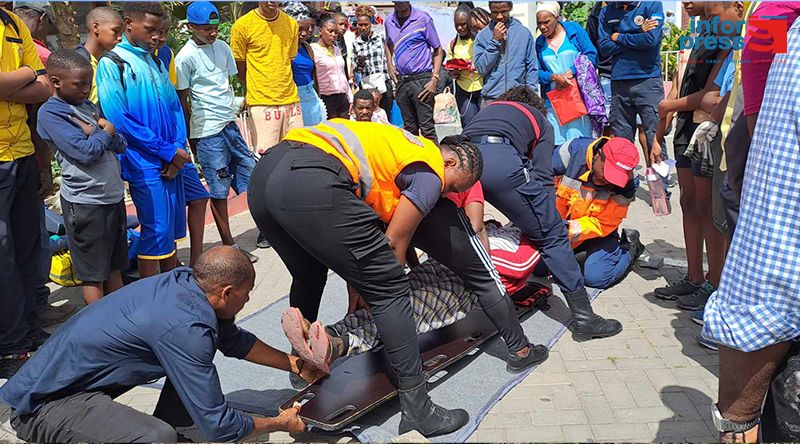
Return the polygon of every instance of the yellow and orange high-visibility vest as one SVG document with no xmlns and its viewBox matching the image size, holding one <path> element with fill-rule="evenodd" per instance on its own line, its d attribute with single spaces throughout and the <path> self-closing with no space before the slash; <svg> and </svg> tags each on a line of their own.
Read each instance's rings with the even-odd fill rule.
<svg viewBox="0 0 800 444">
<path fill-rule="evenodd" d="M 390 221 L 400 200 L 401 192 L 395 182 L 398 175 L 405 167 L 413 163 L 422 163 L 428 166 L 441 180 L 444 189 L 444 163 L 440 150 L 432 141 L 415 136 L 404 130 L 388 125 L 370 122 L 357 122 L 341 119 L 332 119 L 315 126 L 295 129 L 288 132 L 284 139 L 314 146 L 339 159 L 359 186 L 355 193 L 379 215 L 386 224 Z"/>
</svg>

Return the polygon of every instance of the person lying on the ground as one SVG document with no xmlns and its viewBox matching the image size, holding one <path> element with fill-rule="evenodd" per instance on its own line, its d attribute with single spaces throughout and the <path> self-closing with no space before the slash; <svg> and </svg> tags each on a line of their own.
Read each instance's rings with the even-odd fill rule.
<svg viewBox="0 0 800 444">
<path fill-rule="evenodd" d="M 196 425 L 208 441 L 239 441 L 277 430 L 300 432 L 306 427 L 298 416 L 299 405 L 271 418 L 255 418 L 234 410 L 225 400 L 213 360 L 217 349 L 227 356 L 296 373 L 309 382 L 315 380 L 320 372 L 298 358 L 272 348 L 234 324 L 233 319 L 244 306 L 254 285 L 255 271 L 248 258 L 235 247 L 219 246 L 206 251 L 197 261 L 194 269 L 180 268 L 126 286 L 85 308 L 61 327 L 0 391 L 0 398 L 12 408 L 11 424 L 20 439 L 32 442 L 175 442 L 178 436 L 175 427 Z M 153 416 L 116 402 L 112 399 L 137 386 L 166 376 L 166 381 Z"/>
<path fill-rule="evenodd" d="M 621 238 L 618 230 L 635 196 L 638 180 L 634 179 L 633 173 L 640 159 L 636 146 L 627 139 L 602 137 L 597 139 L 587 138 L 572 139 L 558 148 L 553 155 L 553 170 L 556 177 L 556 208 L 567 226 L 571 244 L 576 254 L 585 253 L 584 274 L 586 286 L 607 289 L 625 275 L 631 265 L 645 250 L 639 239 L 638 231 L 624 229 Z"/>
<path fill-rule="evenodd" d="M 312 364 L 326 373 L 330 372 L 330 366 L 337 358 L 353 356 L 371 350 L 380 344 L 380 335 L 368 308 L 359 308 L 349 313 L 337 323 L 325 326 L 319 321 L 312 323 L 305 319 L 297 308 L 290 307 L 283 313 L 282 324 L 284 331 L 295 350 L 305 349 L 313 357 Z M 465 318 L 474 307 L 477 300 L 476 295 L 465 287 L 464 282 L 452 271 L 434 259 L 429 259 L 412 269 L 408 276 L 411 288 L 411 302 L 417 333 L 421 334 L 443 328 Z M 484 231 L 491 246 L 491 257 L 510 296 L 526 287 L 526 281 L 539 261 L 539 254 L 516 227 L 501 227 L 496 223 L 488 222 Z M 549 294 L 549 289 L 539 288 L 525 295 L 535 300 Z"/>
<path fill-rule="evenodd" d="M 289 308 L 284 312 L 281 322 L 287 337 L 295 350 L 306 350 L 315 366 L 325 372 L 330 372 L 330 364 L 340 357 L 356 355 L 371 350 L 380 344 L 380 333 L 366 304 L 351 304 L 345 317 L 337 323 L 324 327 L 319 321 L 310 323 L 297 308 Z M 466 191 L 459 193 L 448 193 L 447 197 L 460 209 L 464 211 L 483 246 L 489 253 L 508 294 L 513 295 L 525 287 L 527 279 L 539 263 L 539 253 L 517 227 L 503 228 L 497 223 L 484 223 L 484 204 L 483 189 L 479 180 Z M 413 267 L 408 277 L 411 288 L 411 305 L 418 334 L 440 329 L 464 319 L 475 305 L 476 295 L 464 287 L 464 282 L 449 269 L 434 259 L 429 259 L 423 263 L 409 261 L 409 265 Z"/>
<path fill-rule="evenodd" d="M 410 301 L 410 287 L 405 271 L 406 253 L 417 247 L 455 272 L 476 294 L 483 311 L 498 330 L 507 347 L 506 370 L 517 374 L 544 361 L 549 356 L 546 346 L 530 343 L 485 251 L 463 213 L 450 200 L 440 197 L 444 193 L 465 191 L 477 182 L 483 172 L 482 156 L 475 145 L 462 136 L 447 136 L 438 144 L 389 125 L 333 119 L 322 124 L 290 131 L 283 142 L 269 149 L 271 153 L 255 167 L 248 190 L 248 202 L 252 217 L 275 249 L 293 277 L 289 301 L 309 320 L 316 320 L 329 269 L 339 275 L 369 307 L 380 332 L 387 351 L 396 380 L 402 413 L 398 433 L 416 430 L 427 437 L 452 433 L 467 423 L 469 414 L 463 409 L 448 410 L 432 402 L 428 394 Z M 303 347 L 297 353 L 309 362 L 312 358 Z M 275 194 L 275 187 L 285 190 Z"/>
</svg>

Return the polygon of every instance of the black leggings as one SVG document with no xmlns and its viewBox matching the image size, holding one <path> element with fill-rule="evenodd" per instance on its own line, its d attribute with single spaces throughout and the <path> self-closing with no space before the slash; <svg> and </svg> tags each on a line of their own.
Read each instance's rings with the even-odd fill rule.
<svg viewBox="0 0 800 444">
<path fill-rule="evenodd" d="M 312 146 L 285 142 L 271 149 L 261 159 L 252 174 L 248 195 L 250 210 L 256 223 L 284 262 L 293 278 L 290 294 L 290 305 L 299 308 L 307 320 L 316 320 L 328 270 L 333 270 L 360 293 L 369 306 L 397 376 L 412 377 L 421 374 L 422 368 L 410 299 L 409 281 L 382 231 L 382 224 L 376 213 L 354 194 L 355 187 L 349 174 L 340 161 Z M 510 350 L 519 351 L 528 343 L 503 287 L 488 255 L 472 231 L 465 215 L 448 200 L 442 198 L 418 228 L 412 242 L 463 278 L 466 286 L 474 291 L 488 316 L 498 327 Z"/>
<path fill-rule="evenodd" d="M 321 97 L 327 109 L 327 119 L 338 118 L 349 119 L 350 105 L 347 94 L 341 93 L 340 94 L 326 95 L 322 95 Z"/>
</svg>

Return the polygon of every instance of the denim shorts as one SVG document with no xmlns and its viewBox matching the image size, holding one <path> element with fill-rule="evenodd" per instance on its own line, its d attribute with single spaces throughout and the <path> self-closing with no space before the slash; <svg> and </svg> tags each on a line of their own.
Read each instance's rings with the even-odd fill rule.
<svg viewBox="0 0 800 444">
<path fill-rule="evenodd" d="M 204 176 L 209 187 L 209 193 L 212 199 L 227 199 L 230 187 L 238 194 L 246 192 L 251 173 L 256 163 L 254 155 L 243 139 L 236 122 L 229 122 L 218 134 L 198 139 L 197 146 L 198 160 L 203 170 Z"/>
</svg>

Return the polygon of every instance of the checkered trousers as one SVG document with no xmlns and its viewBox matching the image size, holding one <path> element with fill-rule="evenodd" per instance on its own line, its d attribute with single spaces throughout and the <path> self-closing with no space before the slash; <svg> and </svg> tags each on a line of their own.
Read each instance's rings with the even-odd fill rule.
<svg viewBox="0 0 800 444">
<path fill-rule="evenodd" d="M 409 275 L 411 290 L 411 300 L 414 318 L 419 334 L 445 327 L 463 319 L 472 309 L 477 299 L 475 294 L 466 290 L 460 278 L 447 268 L 431 258 L 414 268 Z M 380 343 L 380 336 L 369 312 L 364 308 L 347 315 L 344 319 L 330 326 L 339 336 L 349 334 L 349 346 L 348 355 L 353 355 L 369 351 Z"/>
<path fill-rule="evenodd" d="M 706 306 L 703 336 L 727 347 L 746 352 L 755 351 L 770 345 L 800 337 L 800 80 L 800 20 L 796 20 L 788 33 L 788 53 L 776 55 L 770 70 L 763 101 L 747 161 L 739 219 L 718 291 L 712 295 Z"/>
</svg>

